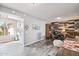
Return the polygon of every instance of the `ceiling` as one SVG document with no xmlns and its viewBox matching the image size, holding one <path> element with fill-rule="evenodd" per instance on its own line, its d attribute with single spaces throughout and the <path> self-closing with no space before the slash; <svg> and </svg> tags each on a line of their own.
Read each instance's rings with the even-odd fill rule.
<svg viewBox="0 0 79 59">
<path fill-rule="evenodd" d="M 65 17 L 69 16 L 78 15 L 79 10 L 78 12 L 79 9 L 79 4 L 77 3 L 2 3 L 1 5 L 8 7 L 13 9 L 18 10 L 25 13 L 38 18 L 45 20 L 50 20 L 54 19 L 58 17 Z"/>
</svg>

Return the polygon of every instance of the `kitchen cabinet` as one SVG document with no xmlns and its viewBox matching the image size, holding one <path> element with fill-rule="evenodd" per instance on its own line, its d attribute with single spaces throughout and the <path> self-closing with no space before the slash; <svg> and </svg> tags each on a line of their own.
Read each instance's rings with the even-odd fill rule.
<svg viewBox="0 0 79 59">
<path fill-rule="evenodd" d="M 71 50 L 64 48 L 63 52 L 63 56 L 79 56 L 79 52 Z"/>
</svg>

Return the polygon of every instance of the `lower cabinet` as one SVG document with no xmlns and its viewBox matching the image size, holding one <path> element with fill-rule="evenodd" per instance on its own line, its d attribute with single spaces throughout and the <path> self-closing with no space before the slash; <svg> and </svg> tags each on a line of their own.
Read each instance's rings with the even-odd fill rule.
<svg viewBox="0 0 79 59">
<path fill-rule="evenodd" d="M 63 56 L 79 56 L 79 52 L 74 51 L 66 49 L 64 49 L 63 54 Z"/>
</svg>

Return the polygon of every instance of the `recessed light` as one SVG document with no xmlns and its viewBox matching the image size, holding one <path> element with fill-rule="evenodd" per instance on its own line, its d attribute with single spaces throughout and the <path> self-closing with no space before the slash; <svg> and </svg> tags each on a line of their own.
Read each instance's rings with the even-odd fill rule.
<svg viewBox="0 0 79 59">
<path fill-rule="evenodd" d="M 59 17 L 55 18 L 58 19 L 62 19 Z"/>
<path fill-rule="evenodd" d="M 26 16 L 25 13 L 24 16 Z"/>
<path fill-rule="evenodd" d="M 15 11 L 12 11 L 12 13 L 15 13 Z"/>
<path fill-rule="evenodd" d="M 36 6 L 36 3 L 32 3 L 33 6 Z"/>
<path fill-rule="evenodd" d="M 36 6 L 40 4 L 38 3 L 32 3 L 32 6 Z"/>
</svg>

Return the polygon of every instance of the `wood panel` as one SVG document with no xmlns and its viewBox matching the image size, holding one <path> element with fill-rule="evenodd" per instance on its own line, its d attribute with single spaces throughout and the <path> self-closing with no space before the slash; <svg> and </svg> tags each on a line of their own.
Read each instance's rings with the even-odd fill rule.
<svg viewBox="0 0 79 59">
<path fill-rule="evenodd" d="M 74 51 L 70 50 L 64 48 L 63 55 L 64 56 L 79 56 L 79 52 Z"/>
<path fill-rule="evenodd" d="M 49 31 L 51 31 L 51 25 L 50 24 L 46 24 L 45 27 L 45 32 L 46 30 L 45 36 L 46 34 L 46 39 L 51 39 L 52 37 L 52 35 L 49 35 Z"/>
</svg>

